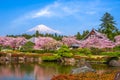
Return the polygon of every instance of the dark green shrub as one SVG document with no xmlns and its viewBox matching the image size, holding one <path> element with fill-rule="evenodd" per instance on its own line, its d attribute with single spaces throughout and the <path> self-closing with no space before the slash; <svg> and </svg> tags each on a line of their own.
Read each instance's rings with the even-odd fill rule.
<svg viewBox="0 0 120 80">
<path fill-rule="evenodd" d="M 87 55 L 92 54 L 90 49 L 86 48 L 79 48 L 78 51 L 80 54 L 84 54 Z"/>
<path fill-rule="evenodd" d="M 21 50 L 27 50 L 25 51 L 33 50 L 33 47 L 35 44 L 29 41 L 30 42 L 25 43 L 22 47 Z"/>
<path fill-rule="evenodd" d="M 57 54 L 62 57 L 68 57 L 69 58 L 73 56 L 73 55 L 70 51 L 70 50 L 67 46 L 63 45 L 60 49 L 56 51 Z"/>
<path fill-rule="evenodd" d="M 55 50 L 21 50 L 21 52 L 25 52 L 36 53 L 42 54 L 45 53 L 55 53 Z"/>
</svg>

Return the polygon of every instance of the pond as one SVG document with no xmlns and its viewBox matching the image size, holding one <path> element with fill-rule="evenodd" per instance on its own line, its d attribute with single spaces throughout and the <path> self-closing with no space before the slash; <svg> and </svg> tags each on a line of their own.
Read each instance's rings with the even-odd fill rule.
<svg viewBox="0 0 120 80">
<path fill-rule="evenodd" d="M 75 66 L 71 66 L 65 65 L 55 62 L 43 62 L 39 64 L 33 63 L 35 64 L 27 63 L 23 63 L 19 64 L 21 63 L 17 64 L 15 63 L 1 64 L 0 67 L 0 80 L 50 80 L 54 75 L 61 74 L 65 74 L 70 73 L 71 69 L 75 68 Z M 104 64 L 92 64 L 92 66 L 94 69 L 101 70 L 107 70 L 120 69 L 120 68 L 112 67 L 114 68 L 109 67 Z"/>
<path fill-rule="evenodd" d="M 41 64 L 34 64 L 36 63 L 32 64 L 27 63 L 21 64 L 14 64 L 16 63 L 12 64 L 4 64 L 0 65 L 0 80 L 50 80 L 53 75 L 56 75 L 62 73 L 69 73 L 70 71 L 73 67 L 74 66 L 70 66 L 59 64 L 60 63 L 50 62 L 44 62 Z"/>
</svg>

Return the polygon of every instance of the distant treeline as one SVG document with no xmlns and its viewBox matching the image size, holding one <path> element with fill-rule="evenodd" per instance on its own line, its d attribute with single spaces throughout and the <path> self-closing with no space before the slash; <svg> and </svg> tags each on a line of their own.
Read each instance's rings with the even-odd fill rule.
<svg viewBox="0 0 120 80">
<path fill-rule="evenodd" d="M 51 37 L 56 40 L 60 40 L 64 37 L 68 37 L 65 35 L 60 35 L 56 33 L 52 34 L 47 34 L 49 33 L 43 34 L 38 32 L 40 31 L 37 31 L 33 34 L 28 34 L 14 35 L 5 35 L 8 37 L 26 37 L 24 38 L 29 39 L 33 37 L 39 37 L 37 36 L 46 37 Z M 83 33 L 81 35 L 80 32 L 78 32 L 74 35 L 72 36 L 77 36 L 75 37 L 79 40 L 84 38 L 89 32 L 89 30 L 85 30 L 87 31 L 83 31 Z"/>
</svg>

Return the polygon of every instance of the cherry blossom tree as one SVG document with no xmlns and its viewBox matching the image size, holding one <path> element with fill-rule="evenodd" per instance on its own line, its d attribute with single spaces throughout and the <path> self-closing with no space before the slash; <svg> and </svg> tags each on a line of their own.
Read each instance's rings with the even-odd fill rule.
<svg viewBox="0 0 120 80">
<path fill-rule="evenodd" d="M 115 36 L 114 40 L 115 38 L 115 42 L 116 46 L 120 45 L 120 35 L 116 36 Z"/>
<path fill-rule="evenodd" d="M 19 48 L 24 45 L 27 41 L 24 37 L 18 37 L 16 38 L 12 38 L 10 41 L 10 47 L 15 48 Z"/>
<path fill-rule="evenodd" d="M 27 40 L 23 37 L 19 37 L 15 38 L 11 37 L 0 37 L 0 45 L 4 47 L 8 46 L 12 48 L 13 49 L 18 49 L 19 48 L 27 42 Z"/>
<path fill-rule="evenodd" d="M 115 43 L 106 38 L 101 39 L 97 37 L 92 37 L 94 38 L 87 38 L 87 39 L 82 41 L 81 46 L 81 47 L 86 48 L 87 47 L 88 48 L 92 47 L 99 48 L 111 48 L 115 47 Z"/>
<path fill-rule="evenodd" d="M 49 49 L 53 49 L 51 50 L 56 49 L 60 44 L 61 46 L 61 42 L 57 41 L 54 39 L 50 37 L 38 37 L 36 41 L 35 40 L 35 44 L 34 49 L 44 49 L 48 50 Z"/>
<path fill-rule="evenodd" d="M 80 44 L 80 41 L 75 38 L 77 37 L 63 37 L 62 40 L 63 44 L 68 45 L 66 46 L 71 46 L 73 44 Z"/>
</svg>

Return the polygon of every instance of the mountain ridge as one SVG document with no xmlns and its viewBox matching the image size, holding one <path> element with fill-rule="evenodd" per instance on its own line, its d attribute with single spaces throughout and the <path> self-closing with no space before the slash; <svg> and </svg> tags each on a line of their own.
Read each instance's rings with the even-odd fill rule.
<svg viewBox="0 0 120 80">
<path fill-rule="evenodd" d="M 39 31 L 41 33 L 55 33 L 60 34 L 61 32 L 57 30 L 55 30 L 43 24 L 39 24 L 41 25 L 38 25 L 26 31 L 28 32 L 31 33 L 29 32 L 34 32 Z"/>
</svg>

